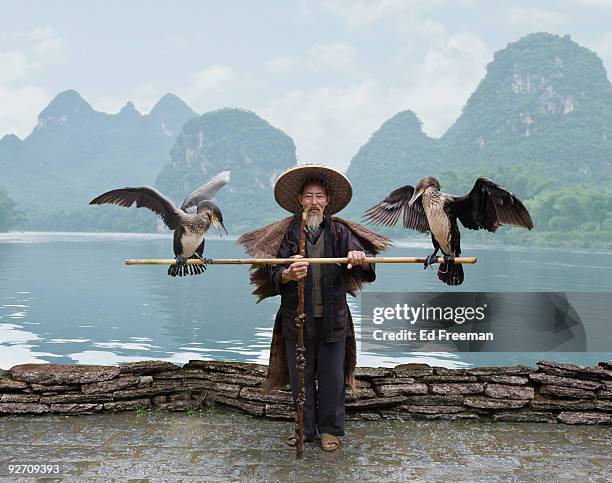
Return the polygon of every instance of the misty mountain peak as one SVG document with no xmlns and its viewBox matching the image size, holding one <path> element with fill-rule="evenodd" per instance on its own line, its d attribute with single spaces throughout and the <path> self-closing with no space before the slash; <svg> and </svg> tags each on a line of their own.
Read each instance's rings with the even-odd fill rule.
<svg viewBox="0 0 612 483">
<path fill-rule="evenodd" d="M 612 88 L 601 60 L 596 53 L 574 42 L 569 35 L 561 36 L 548 33 L 534 33 L 508 44 L 506 48 L 495 53 L 493 62 L 488 64 L 485 76 L 467 102 L 461 115 L 441 139 L 447 152 L 452 154 L 456 165 L 461 161 L 467 164 L 488 163 L 494 158 L 498 164 L 512 166 L 524 159 L 536 163 L 543 172 L 554 165 L 558 171 L 578 179 L 590 179 L 602 170 L 609 169 L 609 127 L 612 123 Z"/>
<path fill-rule="evenodd" d="M 268 223 L 284 215 L 271 196 L 260 196 L 264 190 L 271 190 L 277 177 L 286 169 L 296 164 L 295 144 L 289 136 L 253 112 L 244 109 L 226 108 L 206 113 L 185 123 L 170 154 L 170 159 L 157 178 L 155 186 L 173 199 L 181 199 L 211 177 L 223 171 L 232 171 L 232 181 L 214 198 L 223 208 L 224 217 L 231 218 L 235 231 L 249 225 L 255 219 Z"/>
<path fill-rule="evenodd" d="M 152 120 L 163 133 L 166 137 L 174 137 L 179 133 L 186 121 L 197 117 L 197 113 L 192 110 L 187 104 L 174 94 L 167 93 L 158 101 L 150 112 L 145 118 Z"/>
<path fill-rule="evenodd" d="M 137 111 L 133 103 L 134 102 L 128 101 L 118 114 L 119 116 L 126 117 L 141 117 L 141 113 Z"/>
<path fill-rule="evenodd" d="M 85 101 L 77 91 L 73 90 L 67 90 L 57 95 L 45 109 L 39 115 L 39 127 L 43 127 L 50 122 L 55 122 L 59 123 L 64 122 L 69 118 L 78 118 L 90 114 L 94 112 L 93 108 Z"/>
<path fill-rule="evenodd" d="M 8 134 L 0 139 L 0 163 L 5 159 L 9 159 L 14 158 L 23 150 L 24 144 L 22 140 L 17 136 L 13 134 Z M 7 176 L 5 172 L 3 172 L 3 176 Z"/>
<path fill-rule="evenodd" d="M 407 135 L 424 135 L 422 128 L 422 123 L 415 113 L 411 110 L 406 110 L 398 113 L 391 118 L 384 122 L 379 131 L 400 130 Z"/>
<path fill-rule="evenodd" d="M 493 62 L 488 65 L 486 75 L 468 101 L 460 117 L 444 136 L 454 143 L 463 144 L 467 136 L 477 135 L 471 146 L 481 150 L 489 143 L 507 143 L 518 138 L 526 138 L 555 129 L 563 122 L 579 122 L 580 117 L 591 115 L 593 120 L 600 118 L 596 125 L 590 125 L 593 130 L 602 132 L 607 114 L 593 116 L 592 113 L 607 109 L 612 99 L 610 85 L 602 61 L 595 53 L 571 40 L 569 34 L 563 37 L 548 33 L 534 33 L 508 44 L 506 48 L 495 53 Z"/>
<path fill-rule="evenodd" d="M 14 134 L 8 134 L 1 138 L 0 140 L 0 145 L 9 146 L 21 145 L 22 141 L 19 137 Z"/>
<path fill-rule="evenodd" d="M 154 118 L 162 118 L 179 116 L 189 118 L 196 117 L 197 115 L 188 105 L 177 96 L 168 92 L 167 94 L 163 95 L 150 112 L 149 115 Z"/>
<path fill-rule="evenodd" d="M 494 60 L 487 68 L 487 75 L 483 83 L 489 79 L 499 82 L 499 86 L 514 96 L 535 95 L 547 99 L 541 103 L 541 110 L 555 114 L 566 114 L 572 111 L 572 100 L 583 95 L 588 83 L 593 87 L 607 89 L 610 85 L 601 59 L 593 52 L 571 40 L 570 35 L 560 36 L 548 33 L 535 33 L 526 36 L 513 43 L 509 43 L 506 49 L 496 52 Z M 586 69 L 589 73 L 588 80 L 583 76 Z"/>
</svg>

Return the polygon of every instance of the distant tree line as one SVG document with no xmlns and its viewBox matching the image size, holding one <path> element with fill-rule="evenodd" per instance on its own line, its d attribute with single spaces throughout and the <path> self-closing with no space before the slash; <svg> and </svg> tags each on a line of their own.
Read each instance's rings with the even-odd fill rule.
<svg viewBox="0 0 612 483">
<path fill-rule="evenodd" d="M 575 186 L 571 187 L 564 187 L 557 191 L 543 193 L 528 201 L 528 206 L 532 214 L 534 221 L 541 231 L 561 232 L 577 230 L 586 232 L 605 231 L 612 233 L 612 188 L 602 189 L 595 189 L 591 187 Z"/>
<path fill-rule="evenodd" d="M 7 191 L 4 187 L 0 187 L 0 232 L 7 232 L 10 228 L 14 228 L 25 221 L 24 213 L 17 209 L 16 204 L 10 197 Z"/>
</svg>

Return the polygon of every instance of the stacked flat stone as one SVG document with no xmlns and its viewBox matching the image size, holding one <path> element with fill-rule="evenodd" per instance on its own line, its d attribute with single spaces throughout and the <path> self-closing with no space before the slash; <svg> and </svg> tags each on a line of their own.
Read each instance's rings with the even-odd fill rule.
<svg viewBox="0 0 612 483">
<path fill-rule="evenodd" d="M 382 418 L 408 419 L 480 420 L 580 424 L 612 424 L 612 368 L 608 362 L 590 367 L 552 362 L 540 361 L 537 368 L 522 366 L 451 369 L 420 364 L 405 364 L 390 368 L 356 368 L 357 389 L 346 392 L 347 418 L 374 420 Z M 261 389 L 267 368 L 263 365 L 235 362 L 205 361 L 193 360 L 181 367 L 167 361 L 143 361 L 114 366 L 45 364 L 24 364 L 0 372 L 0 414 L 39 413 L 88 414 L 106 411 L 121 411 L 151 408 L 173 411 L 181 411 L 217 406 L 229 407 L 256 416 L 289 420 L 295 417 L 291 394 L 288 387 L 263 396 Z"/>
</svg>

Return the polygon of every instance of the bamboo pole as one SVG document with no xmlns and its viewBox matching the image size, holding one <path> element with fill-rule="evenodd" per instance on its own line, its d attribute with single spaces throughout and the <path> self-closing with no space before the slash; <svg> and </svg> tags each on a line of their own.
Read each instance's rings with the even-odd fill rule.
<svg viewBox="0 0 612 483">
<path fill-rule="evenodd" d="M 203 265 L 271 265 L 275 264 L 286 265 L 298 261 L 294 258 L 263 258 L 259 259 L 207 259 L 203 260 L 195 259 L 187 259 L 186 264 Z M 426 257 L 365 257 L 365 263 L 375 264 L 386 263 L 401 264 L 410 263 L 421 264 L 425 262 Z M 129 259 L 124 261 L 126 265 L 172 265 L 176 264 L 175 259 Z M 301 258 L 300 261 L 304 261 L 314 264 L 348 264 L 348 258 Z M 457 257 L 453 262 L 457 264 L 472 264 L 477 263 L 477 257 Z M 444 263 L 443 257 L 438 257 L 437 263 Z"/>
</svg>

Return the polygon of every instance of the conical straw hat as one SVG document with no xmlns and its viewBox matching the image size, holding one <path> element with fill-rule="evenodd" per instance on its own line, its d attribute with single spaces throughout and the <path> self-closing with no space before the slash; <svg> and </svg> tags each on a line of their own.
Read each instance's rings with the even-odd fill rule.
<svg viewBox="0 0 612 483">
<path fill-rule="evenodd" d="M 316 178 L 321 179 L 325 181 L 331 197 L 330 202 L 326 209 L 327 213 L 334 214 L 340 211 L 347 206 L 351 199 L 352 195 L 352 187 L 350 182 L 346 176 L 340 172 L 334 169 L 323 165 L 315 164 L 306 164 L 290 168 L 280 175 L 276 182 L 274 189 L 275 198 L 278 204 L 283 208 L 295 214 L 302 214 L 302 208 L 297 199 L 297 195 L 301 192 L 305 179 Z"/>
</svg>

